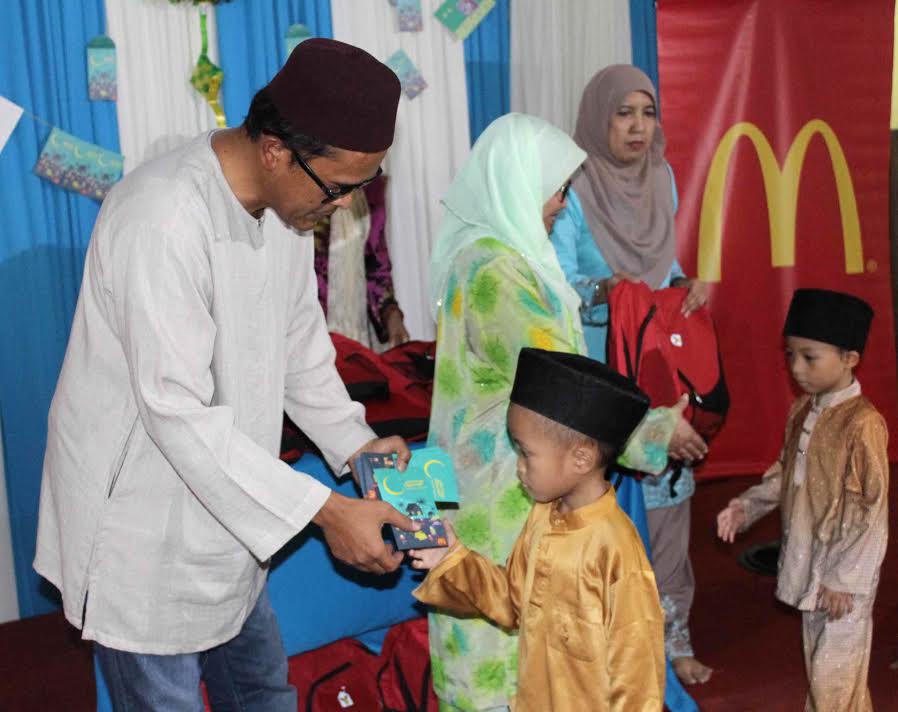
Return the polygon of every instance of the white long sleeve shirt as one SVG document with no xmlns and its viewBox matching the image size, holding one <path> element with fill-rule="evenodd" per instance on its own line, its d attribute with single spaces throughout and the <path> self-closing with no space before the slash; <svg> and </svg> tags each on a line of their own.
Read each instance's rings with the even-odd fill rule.
<svg viewBox="0 0 898 712">
<path fill-rule="evenodd" d="M 296 234 L 268 210 L 259 221 L 246 212 L 229 188 L 207 134 L 130 174 L 110 192 L 101 209 L 87 253 L 83 281 L 65 358 L 51 407 L 42 483 L 35 569 L 62 591 L 66 618 L 89 638 L 113 648 L 140 653 L 171 654 L 201 651 L 236 636 L 265 582 L 268 558 L 309 523 L 331 490 L 278 460 L 283 409 L 317 443 L 334 471 L 342 470 L 348 457 L 374 435 L 364 422 L 364 408 L 351 401 L 334 367 L 334 352 L 317 299 L 312 237 Z"/>
</svg>

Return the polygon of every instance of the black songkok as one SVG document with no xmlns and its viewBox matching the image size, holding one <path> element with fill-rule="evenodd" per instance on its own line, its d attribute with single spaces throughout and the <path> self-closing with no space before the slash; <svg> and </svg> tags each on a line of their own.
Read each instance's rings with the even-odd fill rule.
<svg viewBox="0 0 898 712">
<path fill-rule="evenodd" d="M 583 356 L 524 347 L 520 352 L 515 379 L 511 395 L 511 402 L 524 407 L 587 436 L 618 449 L 623 447 L 648 410 L 650 399 L 631 381 L 598 361 Z"/>
<path fill-rule="evenodd" d="M 398 77 L 391 69 L 360 48 L 331 39 L 311 38 L 297 45 L 284 65 L 267 86 L 268 94 L 278 111 L 294 130 L 334 147 L 368 153 L 384 151 L 392 145 L 400 88 Z"/>
<path fill-rule="evenodd" d="M 853 295 L 821 289 L 797 289 L 794 293 L 784 325 L 783 335 L 801 337 L 833 345 L 841 349 L 863 353 L 874 312 L 868 303 Z"/>
</svg>

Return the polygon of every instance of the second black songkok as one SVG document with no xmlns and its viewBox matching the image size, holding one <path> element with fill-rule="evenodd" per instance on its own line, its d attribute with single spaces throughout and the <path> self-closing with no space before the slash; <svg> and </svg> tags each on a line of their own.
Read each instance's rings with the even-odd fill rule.
<svg viewBox="0 0 898 712">
<path fill-rule="evenodd" d="M 844 293 L 821 289 L 797 289 L 794 293 L 784 325 L 783 335 L 801 337 L 830 344 L 845 350 L 863 353 L 874 312 L 868 303 L 858 297 Z"/>
<path fill-rule="evenodd" d="M 293 51 L 285 64 L 266 87 L 270 98 L 281 115 L 294 130 L 338 148 L 368 153 L 384 151 L 392 145 L 400 88 L 398 77 L 391 69 L 360 48 L 331 39 L 313 38 L 300 43 Z"/>
<path fill-rule="evenodd" d="M 576 431 L 617 448 L 622 448 L 649 409 L 650 399 L 633 382 L 598 361 L 578 355 L 524 347 L 520 352 L 515 379 L 511 395 L 511 402 L 529 409 Z"/>
</svg>

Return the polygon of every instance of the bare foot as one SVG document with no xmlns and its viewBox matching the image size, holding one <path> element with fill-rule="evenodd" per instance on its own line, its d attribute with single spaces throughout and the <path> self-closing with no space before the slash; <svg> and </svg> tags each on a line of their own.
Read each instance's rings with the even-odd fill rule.
<svg viewBox="0 0 898 712">
<path fill-rule="evenodd" d="M 700 662 L 693 657 L 681 657 L 672 659 L 671 663 L 678 678 L 683 684 L 688 685 L 707 682 L 711 677 L 713 670 Z"/>
</svg>

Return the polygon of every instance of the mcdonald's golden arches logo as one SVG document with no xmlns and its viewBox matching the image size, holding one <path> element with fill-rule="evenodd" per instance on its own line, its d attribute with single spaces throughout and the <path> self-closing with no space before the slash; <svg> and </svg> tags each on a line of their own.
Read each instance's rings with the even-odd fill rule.
<svg viewBox="0 0 898 712">
<path fill-rule="evenodd" d="M 771 248 L 771 262 L 774 267 L 789 267 L 795 264 L 796 215 L 800 177 L 808 145 L 815 134 L 820 134 L 827 147 L 836 183 L 842 226 L 846 274 L 863 272 L 863 253 L 857 204 L 851 176 L 845 156 L 837 136 L 826 122 L 815 118 L 805 124 L 792 142 L 781 169 L 768 140 L 757 126 L 749 122 L 741 122 L 734 125 L 724 134 L 713 156 L 703 195 L 699 231 L 698 278 L 716 283 L 721 277 L 722 231 L 723 198 L 729 164 L 736 144 L 743 135 L 751 141 L 760 163 L 768 208 Z"/>
</svg>

